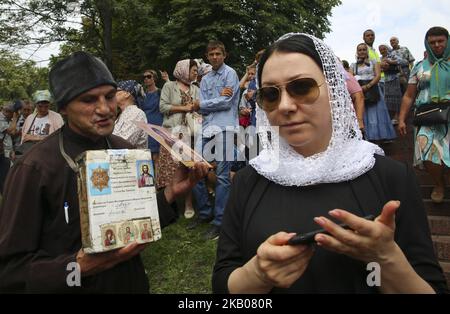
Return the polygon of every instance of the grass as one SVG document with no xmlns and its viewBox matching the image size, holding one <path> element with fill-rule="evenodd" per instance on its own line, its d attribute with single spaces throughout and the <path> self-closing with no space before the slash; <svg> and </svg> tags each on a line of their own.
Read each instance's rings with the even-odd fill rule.
<svg viewBox="0 0 450 314">
<path fill-rule="evenodd" d="M 150 243 L 148 247 L 141 255 L 149 280 L 150 288 L 150 293 L 157 294 L 208 294 L 212 293 L 211 284 L 211 277 L 216 255 L 217 241 L 207 241 L 202 238 L 202 234 L 211 226 L 209 224 L 203 225 L 194 230 L 188 231 L 186 227 L 193 219 L 187 220 L 181 215 L 177 222 L 167 227 L 162 230 L 162 238 L 158 241 L 154 243 Z M 0 194 L 0 205 L 2 198 Z"/>
<path fill-rule="evenodd" d="M 203 225 L 194 230 L 189 231 L 185 228 L 193 219 L 187 220 L 181 215 L 177 222 L 163 229 L 161 240 L 151 244 L 141 255 L 146 270 L 148 275 L 150 287 L 150 292 L 156 294 L 170 294 L 174 293 L 187 294 L 204 294 L 211 293 L 211 276 L 215 260 L 217 241 L 207 241 L 202 238 L 202 233 L 208 229 L 210 225 Z"/>
</svg>

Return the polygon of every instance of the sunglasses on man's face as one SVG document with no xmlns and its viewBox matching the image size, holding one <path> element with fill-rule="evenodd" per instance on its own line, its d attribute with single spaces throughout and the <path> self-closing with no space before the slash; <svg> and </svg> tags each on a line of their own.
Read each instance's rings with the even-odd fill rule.
<svg viewBox="0 0 450 314">
<path fill-rule="evenodd" d="M 154 77 L 151 75 L 144 75 L 144 77 L 143 75 L 144 79 L 151 79 Z"/>
<path fill-rule="evenodd" d="M 257 90 L 257 103 L 261 109 L 269 112 L 277 109 L 280 103 L 281 97 L 281 88 L 284 87 L 289 95 L 294 98 L 297 102 L 307 104 L 311 104 L 319 97 L 320 93 L 320 88 L 324 83 L 319 85 L 314 79 L 310 78 L 301 78 L 290 81 L 283 85 L 273 86 L 269 86 L 263 87 Z"/>
</svg>

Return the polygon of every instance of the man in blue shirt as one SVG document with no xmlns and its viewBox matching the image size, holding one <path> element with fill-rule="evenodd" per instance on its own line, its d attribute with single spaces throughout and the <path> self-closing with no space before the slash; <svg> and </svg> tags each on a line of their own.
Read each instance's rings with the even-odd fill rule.
<svg viewBox="0 0 450 314">
<path fill-rule="evenodd" d="M 212 221 L 212 225 L 205 235 L 206 239 L 218 239 L 224 209 L 228 199 L 231 184 L 230 177 L 230 171 L 234 156 L 234 136 L 238 129 L 239 81 L 236 71 L 224 63 L 226 53 L 224 44 L 219 41 L 210 41 L 207 47 L 206 55 L 212 67 L 212 71 L 202 78 L 200 89 L 200 100 L 195 102 L 195 110 L 203 115 L 202 138 L 196 141 L 196 150 L 201 150 L 205 159 L 209 161 L 215 160 L 217 165 L 216 171 L 217 181 L 215 192 L 215 203 L 214 211 L 208 202 L 208 194 L 204 180 L 197 184 L 193 191 L 196 198 L 199 213 L 196 220 L 187 229 L 194 229 L 200 224 Z"/>
</svg>

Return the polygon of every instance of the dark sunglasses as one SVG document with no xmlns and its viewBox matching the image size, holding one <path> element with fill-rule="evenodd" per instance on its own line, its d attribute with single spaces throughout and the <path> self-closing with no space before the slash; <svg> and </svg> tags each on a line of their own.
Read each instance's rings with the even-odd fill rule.
<svg viewBox="0 0 450 314">
<path fill-rule="evenodd" d="M 314 79 L 310 78 L 298 78 L 287 83 L 283 85 L 262 87 L 257 90 L 257 103 L 260 108 L 264 110 L 269 112 L 275 110 L 279 105 L 281 97 L 281 87 L 285 86 L 285 88 L 289 95 L 294 98 L 300 103 L 311 104 L 319 97 L 320 93 L 320 88 L 324 83 L 319 85 Z"/>
<path fill-rule="evenodd" d="M 144 77 L 143 75 L 144 79 L 151 79 L 154 77 L 151 75 L 144 75 Z"/>
</svg>

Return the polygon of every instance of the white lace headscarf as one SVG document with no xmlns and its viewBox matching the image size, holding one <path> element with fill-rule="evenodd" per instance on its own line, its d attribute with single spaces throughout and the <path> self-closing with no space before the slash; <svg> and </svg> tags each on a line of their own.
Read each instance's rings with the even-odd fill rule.
<svg viewBox="0 0 450 314">
<path fill-rule="evenodd" d="M 323 65 L 324 74 L 328 87 L 332 121 L 332 135 L 327 150 L 306 158 L 298 153 L 280 136 L 276 128 L 272 128 L 265 112 L 258 107 L 256 112 L 257 118 L 257 127 L 258 131 L 266 129 L 271 131 L 270 141 L 266 132 L 259 133 L 260 138 L 263 149 L 259 156 L 251 160 L 250 164 L 259 174 L 276 183 L 285 186 L 308 186 L 326 183 L 335 183 L 348 181 L 357 178 L 372 169 L 375 163 L 374 154 L 384 155 L 383 149 L 362 139 L 352 101 L 346 87 L 345 79 L 339 67 L 339 61 L 330 48 L 322 41 L 310 35 L 298 33 L 288 33 L 277 40 L 280 41 L 295 35 L 303 35 L 312 39 Z"/>
</svg>

